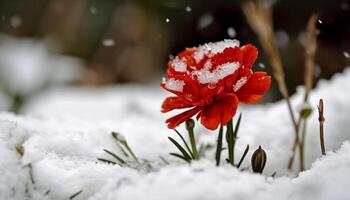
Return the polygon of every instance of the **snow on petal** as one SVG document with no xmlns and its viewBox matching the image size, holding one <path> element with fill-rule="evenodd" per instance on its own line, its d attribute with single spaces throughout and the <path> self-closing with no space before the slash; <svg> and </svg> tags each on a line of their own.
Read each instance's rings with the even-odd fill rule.
<svg viewBox="0 0 350 200">
<path fill-rule="evenodd" d="M 237 84 L 233 85 L 233 91 L 236 92 L 244 85 L 247 83 L 247 77 L 242 77 L 235 83 Z"/>
<path fill-rule="evenodd" d="M 184 59 L 180 59 L 177 57 L 172 61 L 172 65 L 175 71 L 178 72 L 186 72 L 187 68 L 187 65 Z"/>
<path fill-rule="evenodd" d="M 197 64 L 198 63 L 204 58 L 205 51 L 201 48 L 199 48 L 194 54 L 194 58 Z"/>
<path fill-rule="evenodd" d="M 193 75 L 197 76 L 199 83 L 203 84 L 212 83 L 216 83 L 220 80 L 232 74 L 239 68 L 240 64 L 237 62 L 227 63 L 217 66 L 216 69 L 211 72 L 210 69 L 210 67 L 208 67 L 210 62 L 207 62 L 203 68 L 197 71 L 192 71 Z"/>
<path fill-rule="evenodd" d="M 209 57 L 212 55 L 223 52 L 226 48 L 231 48 L 238 47 L 240 46 L 240 42 L 238 40 L 234 39 L 224 39 L 226 40 L 216 42 L 212 42 L 202 45 L 199 46 L 193 56 L 197 64 L 198 63 L 204 58 L 204 55 L 208 55 Z"/>
<path fill-rule="evenodd" d="M 170 90 L 181 92 L 183 91 L 183 87 L 185 84 L 183 80 L 177 80 L 173 78 L 170 79 L 166 82 L 165 87 Z"/>
<path fill-rule="evenodd" d="M 223 40 L 225 41 L 221 41 L 213 43 L 209 43 L 203 46 L 200 47 L 203 48 L 203 47 L 210 51 L 210 53 L 215 54 L 223 52 L 226 48 L 231 48 L 238 47 L 240 46 L 240 42 L 238 40 L 232 39 L 234 40 L 228 39 Z"/>
</svg>

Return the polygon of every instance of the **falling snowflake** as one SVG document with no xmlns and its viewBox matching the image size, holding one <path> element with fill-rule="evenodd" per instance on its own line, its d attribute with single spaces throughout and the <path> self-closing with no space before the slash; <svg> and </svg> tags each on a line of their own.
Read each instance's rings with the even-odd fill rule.
<svg viewBox="0 0 350 200">
<path fill-rule="evenodd" d="M 90 13 L 92 14 L 96 14 L 97 12 L 97 8 L 95 6 L 91 6 L 90 9 Z"/>
<path fill-rule="evenodd" d="M 186 6 L 185 8 L 186 12 L 191 12 L 192 10 L 193 9 L 189 6 Z"/>
<path fill-rule="evenodd" d="M 22 20 L 20 16 L 16 15 L 15 15 L 11 17 L 10 22 L 10 23 L 13 28 L 17 28 L 21 26 L 22 24 Z"/>
<path fill-rule="evenodd" d="M 227 32 L 228 36 L 232 38 L 236 37 L 236 32 L 234 28 L 233 27 L 229 27 L 227 30 Z"/>
<path fill-rule="evenodd" d="M 105 46 L 107 47 L 114 46 L 115 43 L 113 39 L 104 39 L 102 43 L 104 47 Z"/>
<path fill-rule="evenodd" d="M 207 13 L 206 13 L 202 15 L 199 19 L 197 27 L 200 29 L 206 28 L 207 27 L 213 23 L 214 19 L 212 15 L 213 14 Z"/>
</svg>

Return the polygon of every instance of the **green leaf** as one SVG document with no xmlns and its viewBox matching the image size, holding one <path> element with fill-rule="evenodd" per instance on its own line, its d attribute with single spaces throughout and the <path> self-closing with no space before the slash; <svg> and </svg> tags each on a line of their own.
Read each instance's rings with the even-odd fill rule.
<svg viewBox="0 0 350 200">
<path fill-rule="evenodd" d="M 193 159 L 194 159 L 194 156 L 189 147 L 182 135 L 175 129 L 174 130 L 179 136 L 185 145 L 186 148 L 190 154 Z"/>
<path fill-rule="evenodd" d="M 237 166 L 238 169 L 241 165 L 249 150 L 249 145 L 247 145 L 243 154 Z"/>
<path fill-rule="evenodd" d="M 125 162 L 125 161 L 115 154 L 110 151 L 106 149 L 103 149 L 103 151 L 104 151 L 108 154 L 115 158 L 122 164 L 126 163 Z"/>
<path fill-rule="evenodd" d="M 179 149 L 179 150 L 183 155 L 184 158 L 188 160 L 191 160 L 191 157 L 190 156 L 181 145 L 172 138 L 170 137 L 167 138 Z"/>
<path fill-rule="evenodd" d="M 118 164 L 114 162 L 106 159 L 100 158 L 98 158 L 96 159 L 102 162 L 104 162 L 110 164 Z"/>
<path fill-rule="evenodd" d="M 183 156 L 179 154 L 175 153 L 171 153 L 169 154 L 178 158 L 182 159 L 187 162 L 190 163 L 190 160 L 187 159 Z"/>
<path fill-rule="evenodd" d="M 220 164 L 221 155 L 222 147 L 223 132 L 223 128 L 221 125 L 219 131 L 218 135 L 217 144 L 216 155 L 215 159 L 216 157 L 216 165 L 219 166 Z"/>
<path fill-rule="evenodd" d="M 233 126 L 232 119 L 228 122 L 227 126 L 226 137 L 228 149 L 228 156 L 229 163 L 234 166 L 234 150 L 237 137 L 238 131 L 240 126 L 242 114 L 240 113 L 237 123 L 233 132 Z"/>
<path fill-rule="evenodd" d="M 236 139 L 240 125 L 242 116 L 242 113 L 240 113 L 237 123 L 235 127 L 235 132 L 234 130 L 235 136 L 234 140 L 236 140 Z"/>
</svg>

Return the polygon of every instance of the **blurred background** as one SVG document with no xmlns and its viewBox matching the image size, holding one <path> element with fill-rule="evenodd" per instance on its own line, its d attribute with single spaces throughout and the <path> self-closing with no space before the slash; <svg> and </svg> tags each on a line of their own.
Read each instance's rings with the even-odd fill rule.
<svg viewBox="0 0 350 200">
<path fill-rule="evenodd" d="M 93 86 L 136 83 L 143 84 L 158 85 L 165 71 L 168 60 L 187 47 L 197 46 L 203 43 L 232 38 L 240 40 L 242 44 L 251 43 L 262 49 L 256 36 L 247 23 L 241 8 L 242 1 L 234 0 L 0 0 L 0 110 L 18 111 L 24 100 L 53 85 L 62 84 Z M 305 1 L 285 0 L 272 1 L 275 34 L 284 64 L 287 83 L 290 93 L 294 93 L 297 85 L 303 84 L 305 30 L 307 21 L 311 14 L 318 13 L 318 45 L 314 75 L 315 79 L 328 78 L 350 65 L 350 0 L 309 0 Z M 261 49 L 260 55 L 253 69 L 271 72 L 268 61 Z M 265 101 L 276 101 L 281 98 L 274 82 L 270 92 L 265 96 Z"/>
</svg>

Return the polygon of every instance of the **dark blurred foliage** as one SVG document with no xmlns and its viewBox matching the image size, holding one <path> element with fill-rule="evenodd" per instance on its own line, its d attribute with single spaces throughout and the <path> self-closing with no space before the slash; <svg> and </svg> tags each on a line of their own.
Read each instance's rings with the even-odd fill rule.
<svg viewBox="0 0 350 200">
<path fill-rule="evenodd" d="M 175 55 L 187 47 L 196 46 L 202 43 L 230 38 L 227 32 L 229 27 L 233 27 L 237 37 L 242 44 L 252 43 L 261 49 L 256 37 L 248 25 L 240 8 L 242 1 L 227 0 L 82 0 L 0 0 L 0 31 L 9 34 L 19 37 L 34 37 L 41 38 L 47 41 L 61 53 L 80 57 L 86 60 L 87 71 L 81 83 L 88 84 L 103 84 L 119 82 L 142 82 L 159 81 L 166 68 L 166 64 L 170 55 Z M 350 52 L 350 1 L 322 0 L 280 0 L 273 3 L 275 29 L 285 44 L 280 49 L 286 73 L 287 84 L 291 93 L 295 91 L 295 87 L 303 83 L 304 49 L 300 41 L 308 19 L 312 13 L 317 13 L 319 17 L 318 26 L 319 31 L 315 73 L 316 81 L 320 78 L 328 78 L 337 72 L 341 72 L 345 66 L 350 65 L 350 60 L 344 56 L 344 52 Z M 264 63 L 269 72 L 268 60 L 260 50 L 260 55 L 254 69 L 258 69 L 258 63 Z M 272 99 L 279 99 L 277 94 Z"/>
</svg>

